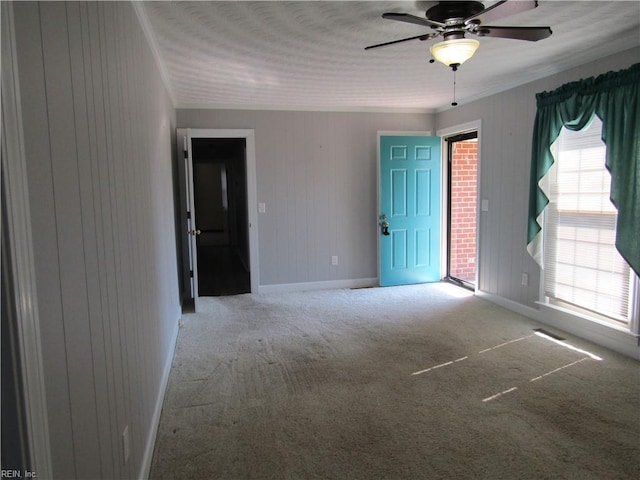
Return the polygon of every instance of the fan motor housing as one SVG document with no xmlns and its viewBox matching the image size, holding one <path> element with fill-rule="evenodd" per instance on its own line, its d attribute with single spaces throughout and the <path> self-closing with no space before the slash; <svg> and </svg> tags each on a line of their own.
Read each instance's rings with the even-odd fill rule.
<svg viewBox="0 0 640 480">
<path fill-rule="evenodd" d="M 484 10 L 484 6 L 481 2 L 475 1 L 441 1 L 436 5 L 428 9 L 425 15 L 427 19 L 433 20 L 442 23 L 448 23 L 447 20 L 460 20 L 460 24 L 467 18 L 476 14 Z"/>
</svg>

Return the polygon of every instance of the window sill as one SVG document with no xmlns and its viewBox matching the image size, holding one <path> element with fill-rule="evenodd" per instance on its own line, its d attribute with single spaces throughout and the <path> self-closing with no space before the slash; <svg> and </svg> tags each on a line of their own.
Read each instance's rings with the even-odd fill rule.
<svg viewBox="0 0 640 480">
<path fill-rule="evenodd" d="M 566 332 L 572 334 L 613 350 L 640 361 L 640 337 L 621 325 L 620 326 L 561 307 L 540 302 L 535 302 L 539 306 L 537 320 Z"/>
<path fill-rule="evenodd" d="M 546 309 L 581 319 L 628 335 L 634 337 L 638 337 L 638 335 L 633 334 L 628 327 L 617 323 L 614 320 L 608 321 L 573 310 L 568 308 L 540 301 L 537 301 L 536 304 L 540 306 L 540 310 L 543 311 Z"/>
<path fill-rule="evenodd" d="M 584 315 L 580 316 L 575 312 L 540 302 L 536 302 L 536 309 L 481 290 L 477 290 L 476 295 L 536 321 L 601 346 L 640 361 L 640 337 L 625 328 L 612 326 L 611 324 L 593 319 Z"/>
</svg>

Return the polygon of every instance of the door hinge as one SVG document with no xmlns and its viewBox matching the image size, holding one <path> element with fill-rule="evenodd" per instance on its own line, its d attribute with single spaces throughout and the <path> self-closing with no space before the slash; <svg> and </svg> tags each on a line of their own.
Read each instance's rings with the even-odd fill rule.
<svg viewBox="0 0 640 480">
<path fill-rule="evenodd" d="M 193 278 L 194 274 L 193 275 L 193 270 L 190 270 L 190 278 Z"/>
<path fill-rule="evenodd" d="M 187 210 L 186 217 L 187 219 L 191 219 L 191 213 L 188 211 Z"/>
</svg>

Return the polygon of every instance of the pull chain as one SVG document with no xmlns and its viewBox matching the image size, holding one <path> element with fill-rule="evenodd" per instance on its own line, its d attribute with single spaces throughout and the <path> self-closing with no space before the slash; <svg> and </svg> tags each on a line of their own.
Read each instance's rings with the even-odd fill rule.
<svg viewBox="0 0 640 480">
<path fill-rule="evenodd" d="M 453 106 L 457 106 L 458 104 L 456 101 L 456 74 L 457 68 L 455 69 L 453 69 L 453 102 L 450 104 Z"/>
</svg>

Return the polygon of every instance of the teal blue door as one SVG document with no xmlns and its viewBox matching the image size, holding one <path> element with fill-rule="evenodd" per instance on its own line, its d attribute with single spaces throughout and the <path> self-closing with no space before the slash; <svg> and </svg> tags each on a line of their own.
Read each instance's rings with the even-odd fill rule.
<svg viewBox="0 0 640 480">
<path fill-rule="evenodd" d="M 380 259 L 380 285 L 385 286 L 434 282 L 440 280 L 440 220 L 441 200 L 440 196 L 441 172 L 440 138 L 419 136 L 380 136 L 380 207 L 379 211 Z"/>
</svg>

